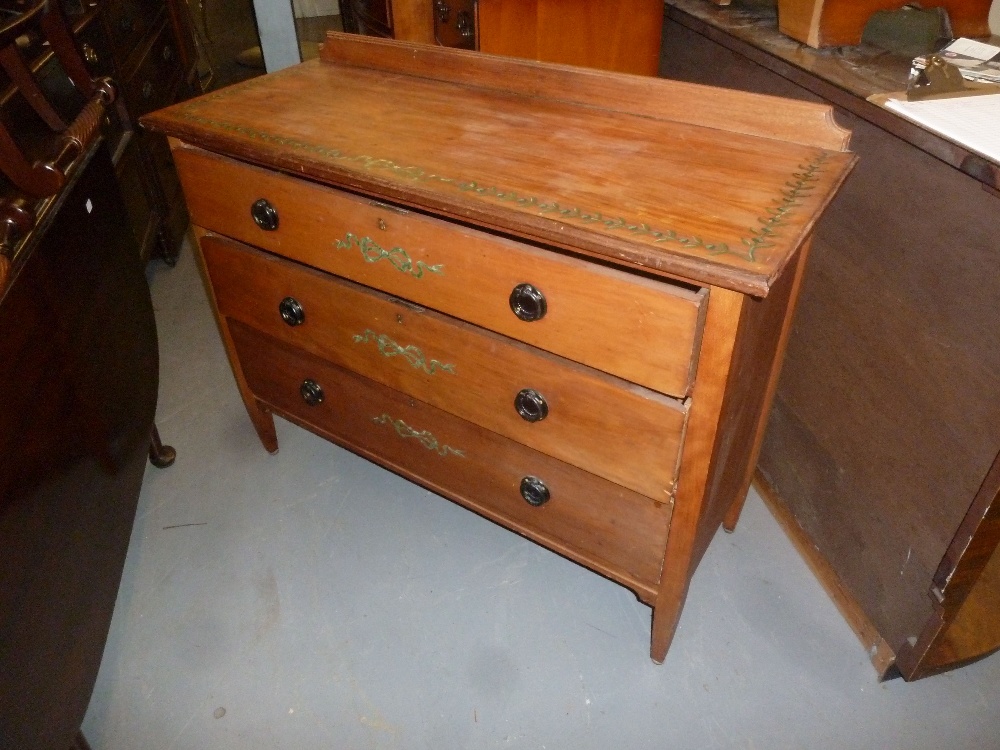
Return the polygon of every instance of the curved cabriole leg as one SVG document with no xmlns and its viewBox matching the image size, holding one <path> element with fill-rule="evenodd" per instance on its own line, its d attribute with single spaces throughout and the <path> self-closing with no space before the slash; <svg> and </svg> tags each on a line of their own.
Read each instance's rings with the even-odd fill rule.
<svg viewBox="0 0 1000 750">
<path fill-rule="evenodd" d="M 176 452 L 174 448 L 167 445 L 163 445 L 156 425 L 154 424 L 151 430 L 149 453 L 149 459 L 151 464 L 158 468 L 166 468 L 170 466 L 175 462 L 176 456 Z"/>
</svg>

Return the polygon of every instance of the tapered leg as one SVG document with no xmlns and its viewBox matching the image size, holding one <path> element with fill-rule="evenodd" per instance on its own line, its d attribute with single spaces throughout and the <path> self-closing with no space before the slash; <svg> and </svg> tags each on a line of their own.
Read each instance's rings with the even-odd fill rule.
<svg viewBox="0 0 1000 750">
<path fill-rule="evenodd" d="M 248 413 L 259 438 L 264 448 L 271 454 L 277 453 L 278 445 L 273 415 L 262 406 L 252 395 L 246 394 L 244 400 Z"/>
<path fill-rule="evenodd" d="M 746 494 L 744 494 L 733 502 L 725 516 L 722 525 L 724 530 L 728 533 L 733 533 L 735 530 L 742 512 L 746 499 Z"/>
</svg>

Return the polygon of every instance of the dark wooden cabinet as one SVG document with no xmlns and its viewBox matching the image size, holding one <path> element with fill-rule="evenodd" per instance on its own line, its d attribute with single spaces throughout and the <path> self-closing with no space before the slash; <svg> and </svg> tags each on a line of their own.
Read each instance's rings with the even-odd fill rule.
<svg viewBox="0 0 1000 750">
<path fill-rule="evenodd" d="M 0 289 L 0 647 L 0 747 L 21 750 L 62 750 L 70 747 L 84 717 L 96 679 L 116 599 L 144 471 L 157 396 L 158 356 L 152 305 L 136 244 L 129 230 L 110 157 L 102 143 L 80 166 L 63 194 L 40 215 L 38 227 L 17 248 L 20 270 L 8 289 Z"/>
<path fill-rule="evenodd" d="M 179 184 L 164 138 L 136 129 L 134 123 L 142 114 L 186 98 L 198 91 L 194 76 L 195 60 L 191 27 L 183 0 L 97 0 L 82 7 L 67 8 L 85 59 L 93 74 L 111 76 L 117 83 L 133 128 L 112 119 L 105 126 L 119 183 L 125 199 L 129 220 L 144 260 L 157 255 L 172 263 L 180 249 L 188 221 Z"/>
<path fill-rule="evenodd" d="M 919 678 L 972 661 L 1000 648 L 1000 398 L 1000 339 L 997 334 L 996 228 L 1000 166 L 876 106 L 868 97 L 905 88 L 910 60 L 848 47 L 831 56 L 800 46 L 779 33 L 773 13 L 759 7 L 719 10 L 701 0 L 671 0 L 664 36 L 672 52 L 665 60 L 665 75 L 672 78 L 837 105 L 837 120 L 851 128 L 859 165 L 817 227 L 810 264 L 758 466 L 759 488 L 862 640 L 880 674 Z"/>
</svg>

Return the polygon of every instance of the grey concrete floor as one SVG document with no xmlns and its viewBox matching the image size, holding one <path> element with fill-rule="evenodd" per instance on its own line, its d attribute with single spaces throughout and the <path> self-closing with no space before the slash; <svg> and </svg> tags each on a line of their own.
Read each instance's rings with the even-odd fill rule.
<svg viewBox="0 0 1000 750">
<path fill-rule="evenodd" d="M 650 613 L 629 591 L 280 419 L 280 453 L 271 457 L 260 446 L 240 402 L 191 253 L 185 248 L 177 268 L 155 267 L 151 275 L 161 348 L 160 432 L 178 451 L 177 463 L 166 471 L 149 467 L 101 673 L 83 729 L 94 750 L 238 750 L 394 748 L 595 748 L 843 748 L 986 750 L 1000 747 L 1000 657 L 918 683 L 879 683 L 864 651 L 758 498 L 752 494 L 737 533 L 717 535 L 693 581 L 675 641 L 664 666 L 648 660 Z"/>
</svg>

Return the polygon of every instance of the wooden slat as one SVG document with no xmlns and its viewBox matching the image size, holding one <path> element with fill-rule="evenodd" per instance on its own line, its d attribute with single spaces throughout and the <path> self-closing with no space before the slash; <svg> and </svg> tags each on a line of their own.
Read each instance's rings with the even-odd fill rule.
<svg viewBox="0 0 1000 750">
<path fill-rule="evenodd" d="M 330 31 L 320 54 L 325 61 L 429 78 L 440 81 L 503 91 L 520 95 L 559 100 L 655 118 L 838 151 L 846 150 L 851 134 L 837 125 L 829 107 L 774 100 L 770 97 L 716 89 L 709 92 L 701 86 L 653 78 L 636 76 L 428 46 L 395 44 L 373 37 L 360 37 Z"/>
</svg>

